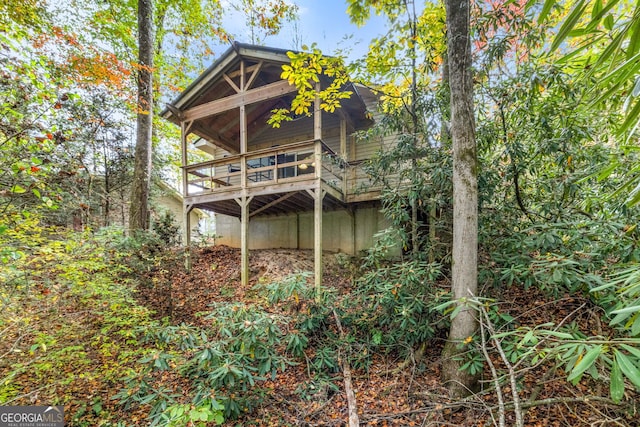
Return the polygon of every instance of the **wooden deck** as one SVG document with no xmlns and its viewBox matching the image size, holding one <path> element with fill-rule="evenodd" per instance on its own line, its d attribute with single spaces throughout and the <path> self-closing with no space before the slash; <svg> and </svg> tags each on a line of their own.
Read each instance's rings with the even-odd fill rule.
<svg viewBox="0 0 640 427">
<path fill-rule="evenodd" d="M 252 197 L 251 216 L 275 214 L 309 210 L 313 210 L 313 198 L 306 191 L 317 188 L 319 179 L 326 194 L 322 207 L 328 210 L 346 207 L 346 186 L 349 166 L 321 140 L 310 140 L 241 154 L 233 155 L 220 159 L 189 165 L 184 168 L 188 183 L 184 204 L 211 210 L 215 212 L 239 217 L 241 213 L 238 200 L 244 196 Z"/>
</svg>

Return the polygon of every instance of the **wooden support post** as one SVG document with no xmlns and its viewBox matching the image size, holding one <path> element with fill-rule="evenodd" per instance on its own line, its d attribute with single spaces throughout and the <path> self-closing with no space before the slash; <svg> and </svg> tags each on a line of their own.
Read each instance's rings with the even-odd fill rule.
<svg viewBox="0 0 640 427">
<path fill-rule="evenodd" d="M 347 123 L 345 118 L 341 114 L 340 121 L 340 155 L 343 160 L 348 161 L 347 146 Z"/>
<path fill-rule="evenodd" d="M 316 96 L 314 102 L 314 139 L 318 140 L 322 139 L 322 118 L 321 101 L 319 97 L 320 96 Z M 316 93 L 319 93 L 321 89 L 321 84 L 316 82 L 315 87 Z"/>
<path fill-rule="evenodd" d="M 242 195 L 241 199 L 235 199 L 241 208 L 241 282 L 243 286 L 247 286 L 249 282 L 249 246 L 248 242 L 250 213 L 249 212 L 249 207 L 252 197 L 248 197 L 247 180 L 247 156 L 248 148 L 246 106 L 243 104 L 239 106 L 240 122 L 240 143 L 241 165 L 241 187 Z M 240 89 L 244 92 L 244 61 L 241 64 L 241 76 Z"/>
<path fill-rule="evenodd" d="M 180 123 L 181 127 L 181 155 L 182 177 L 182 193 L 184 197 L 188 196 L 188 176 L 186 168 L 188 160 L 187 155 L 187 135 L 188 129 L 187 125 L 184 121 Z"/>
<path fill-rule="evenodd" d="M 314 205 L 314 278 L 316 290 L 316 298 L 320 300 L 320 290 L 322 283 L 322 256 L 323 252 L 322 247 L 322 215 L 323 193 L 321 189 L 317 187 L 316 191 Z"/>
<path fill-rule="evenodd" d="M 323 199 L 326 194 L 327 193 L 319 186 L 312 190 L 306 190 L 314 198 L 314 281 L 316 292 L 316 300 L 320 300 L 321 295 L 322 275 L 322 256 L 323 252 L 322 247 L 322 227 Z"/>
<path fill-rule="evenodd" d="M 240 147 L 241 161 L 240 165 L 241 171 L 241 187 L 244 193 L 246 192 L 247 184 L 247 164 L 246 157 L 248 150 L 247 133 L 246 110 L 245 106 L 241 105 L 239 109 L 240 119 Z"/>
<path fill-rule="evenodd" d="M 183 237 L 185 270 L 189 271 L 191 270 L 192 264 L 190 248 L 191 240 L 190 225 L 190 212 L 192 208 L 192 205 L 183 204 Z M 186 123 L 181 120 L 181 151 L 182 173 L 182 192 L 184 197 L 188 196 L 189 192 L 188 185 L 188 175 L 186 167 L 188 162 L 187 151 L 187 134 L 192 123 Z"/>
<path fill-rule="evenodd" d="M 248 238 L 249 216 L 249 202 L 246 197 L 243 197 L 241 204 L 241 282 L 243 286 L 247 286 L 249 282 L 249 261 Z"/>
<path fill-rule="evenodd" d="M 193 205 L 184 205 L 183 210 L 183 233 L 184 245 L 185 269 L 190 272 L 192 267 L 191 252 L 191 228 L 190 213 L 193 208 Z"/>
<path fill-rule="evenodd" d="M 348 189 L 347 182 L 347 171 L 348 169 L 347 164 L 348 160 L 347 147 L 347 122 L 343 114 L 340 117 L 340 156 L 343 162 L 342 177 L 342 188 L 343 200 L 346 200 L 347 190 Z"/>
<path fill-rule="evenodd" d="M 248 233 L 250 216 L 249 211 L 249 205 L 252 199 L 253 198 L 244 196 L 240 199 L 234 199 L 240 205 L 241 211 L 241 219 L 240 217 L 241 225 L 241 282 L 243 286 L 247 286 L 249 282 L 249 247 L 248 243 L 249 231 Z"/>
<path fill-rule="evenodd" d="M 314 148 L 316 185 L 313 191 L 314 203 L 314 278 L 316 293 L 316 299 L 319 303 L 321 296 L 322 274 L 322 214 L 323 198 L 325 193 L 322 188 L 322 125 L 322 112 L 320 107 L 321 103 L 320 98 L 316 96 L 314 104 L 314 134 L 315 144 Z M 320 83 L 316 83 L 316 92 L 320 92 L 321 87 Z"/>
</svg>

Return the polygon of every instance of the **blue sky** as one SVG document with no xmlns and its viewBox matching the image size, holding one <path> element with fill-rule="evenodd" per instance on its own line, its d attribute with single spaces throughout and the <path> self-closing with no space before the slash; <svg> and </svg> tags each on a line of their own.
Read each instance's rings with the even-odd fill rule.
<svg viewBox="0 0 640 427">
<path fill-rule="evenodd" d="M 371 39 L 384 33 L 385 31 L 384 19 L 374 16 L 363 28 L 351 23 L 346 13 L 347 7 L 345 0 L 293 0 L 299 7 L 299 19 L 296 30 L 294 25 L 288 24 L 279 35 L 270 37 L 265 40 L 264 44 L 273 47 L 292 49 L 296 48 L 294 40 L 299 39 L 303 44 L 310 45 L 315 42 L 324 54 L 332 54 L 338 49 L 353 49 L 348 58 L 353 59 L 363 56 Z M 236 41 L 245 42 L 250 42 L 248 35 L 245 41 L 239 36 Z M 243 34 L 243 28 L 232 32 L 236 34 Z"/>
</svg>

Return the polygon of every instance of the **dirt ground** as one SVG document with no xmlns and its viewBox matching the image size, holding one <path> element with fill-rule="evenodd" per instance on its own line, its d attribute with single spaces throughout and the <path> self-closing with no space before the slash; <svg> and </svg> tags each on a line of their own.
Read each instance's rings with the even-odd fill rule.
<svg viewBox="0 0 640 427">
<path fill-rule="evenodd" d="M 490 391 L 491 379 L 487 373 L 482 383 L 486 391 L 463 402 L 450 402 L 440 381 L 440 355 L 442 342 L 433 342 L 428 346 L 420 364 L 408 363 L 405 369 L 397 370 L 403 362 L 392 355 L 375 355 L 369 371 L 353 371 L 353 384 L 361 425 L 400 426 L 497 426 L 496 412 L 497 404 L 495 393 Z M 170 316 L 172 323 L 185 323 L 204 326 L 204 320 L 197 313 L 206 312 L 211 302 L 230 301 L 255 302 L 255 285 L 280 279 L 294 272 L 313 271 L 313 252 L 301 250 L 255 250 L 250 253 L 250 286 L 240 286 L 240 250 L 222 246 L 199 248 L 193 254 L 193 270 L 187 274 L 180 265 L 169 266 L 158 274 L 158 283 L 165 283 L 143 291 L 140 298 L 161 316 Z M 525 410 L 525 426 L 640 426 L 640 417 L 633 411 L 623 412 L 607 401 L 608 388 L 584 380 L 576 387 L 567 383 L 561 369 L 548 376 L 549 366 L 541 366 L 524 374 L 519 385 L 523 402 L 532 397 L 540 404 Z M 336 377 L 337 390 L 300 391 L 310 384 L 309 371 L 301 364 L 289 368 L 274 380 L 260 383 L 264 397 L 263 404 L 245 417 L 229 424 L 265 426 L 291 425 L 306 426 L 341 426 L 347 423 L 347 405 L 342 378 Z M 568 297 L 552 300 L 536 291 L 513 287 L 501 292 L 500 298 L 512 316 L 518 317 L 520 324 L 534 324 L 563 319 L 584 302 Z M 323 257 L 324 267 L 324 285 L 335 288 L 342 295 L 347 295 L 352 286 L 353 268 L 344 254 L 325 253 Z M 592 328 L 601 327 L 586 310 L 583 314 L 571 314 Z M 506 426 L 515 425 L 514 411 L 507 408 Z M 511 391 L 507 386 L 504 391 L 510 402 Z M 588 395 L 603 399 L 584 399 Z M 496 357 L 495 363 L 500 367 L 501 363 Z"/>
</svg>

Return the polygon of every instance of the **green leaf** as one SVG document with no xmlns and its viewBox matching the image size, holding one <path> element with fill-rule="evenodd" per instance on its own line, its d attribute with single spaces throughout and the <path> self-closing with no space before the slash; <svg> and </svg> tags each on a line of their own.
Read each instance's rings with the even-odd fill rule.
<svg viewBox="0 0 640 427">
<path fill-rule="evenodd" d="M 632 354 L 637 358 L 640 360 L 640 349 L 633 347 L 630 346 L 626 344 L 621 344 L 620 347 L 626 350 Z"/>
<path fill-rule="evenodd" d="M 576 384 L 580 379 L 583 373 L 587 370 L 593 365 L 597 358 L 602 352 L 603 345 L 597 345 L 588 351 L 580 361 L 580 362 L 575 365 L 567 379 L 567 380 Z"/>
<path fill-rule="evenodd" d="M 614 18 L 612 14 L 610 14 L 605 18 L 603 23 L 605 28 L 609 31 L 611 31 L 613 27 L 614 23 Z"/>
<path fill-rule="evenodd" d="M 640 46 L 640 19 L 634 19 L 630 29 L 629 34 L 629 43 L 627 47 L 627 58 L 633 57 L 637 53 Z M 637 13 L 634 13 L 634 17 L 637 17 Z"/>
<path fill-rule="evenodd" d="M 556 0 L 545 0 L 545 2 L 541 11 L 538 18 L 538 23 L 543 23 L 549 14 L 552 8 L 556 3 Z"/>
<path fill-rule="evenodd" d="M 551 52 L 555 51 L 562 43 L 568 35 L 573 29 L 577 23 L 583 15 L 586 8 L 585 0 L 581 0 L 576 3 L 575 7 L 567 17 L 559 30 L 551 46 L 550 51 Z"/>
<path fill-rule="evenodd" d="M 617 360 L 613 360 L 612 367 L 610 377 L 610 394 L 611 398 L 614 402 L 619 403 L 624 395 L 624 383 L 620 366 L 617 361 Z"/>
<path fill-rule="evenodd" d="M 639 94 L 640 96 L 640 76 L 638 77 L 636 77 L 636 79 L 633 90 L 632 91 L 632 96 L 634 97 L 638 97 Z"/>
<path fill-rule="evenodd" d="M 622 314 L 617 314 L 609 323 L 610 326 L 613 326 L 622 322 L 629 317 L 629 314 L 627 313 L 620 313 Z"/>
<path fill-rule="evenodd" d="M 636 306 L 632 306 L 624 307 L 624 308 L 612 311 L 611 314 L 615 314 L 615 315 L 619 314 L 623 314 L 634 313 L 640 311 L 640 305 L 634 305 Z"/>
<path fill-rule="evenodd" d="M 634 337 L 640 334 L 640 313 L 636 313 L 634 316 L 635 318 L 631 327 L 631 333 Z"/>
<path fill-rule="evenodd" d="M 223 423 L 224 422 L 224 418 L 222 414 L 219 412 L 217 413 L 216 413 L 214 418 L 214 422 L 219 425 Z"/>
<path fill-rule="evenodd" d="M 595 20 L 596 18 L 601 12 L 603 8 L 603 5 L 602 0 L 596 0 L 594 3 L 592 11 L 592 20 Z"/>
<path fill-rule="evenodd" d="M 628 112 L 625 120 L 621 127 L 618 130 L 618 134 L 621 134 L 628 130 L 632 125 L 635 125 L 638 120 L 638 116 L 640 115 L 640 99 L 636 99 L 634 107 Z M 628 202 L 632 205 L 638 202 L 636 201 Z"/>
<path fill-rule="evenodd" d="M 563 332 L 555 331 L 545 331 L 545 334 L 551 336 L 561 339 L 572 339 L 574 338 L 571 334 Z"/>
<path fill-rule="evenodd" d="M 26 190 L 25 188 L 21 186 L 16 184 L 11 188 L 11 192 L 18 194 L 21 194 L 26 192 Z"/>
<path fill-rule="evenodd" d="M 616 359 L 624 376 L 628 378 L 636 387 L 636 388 L 640 389 L 640 369 L 638 369 L 638 366 L 634 365 L 628 357 L 622 353 L 616 350 Z"/>
</svg>

